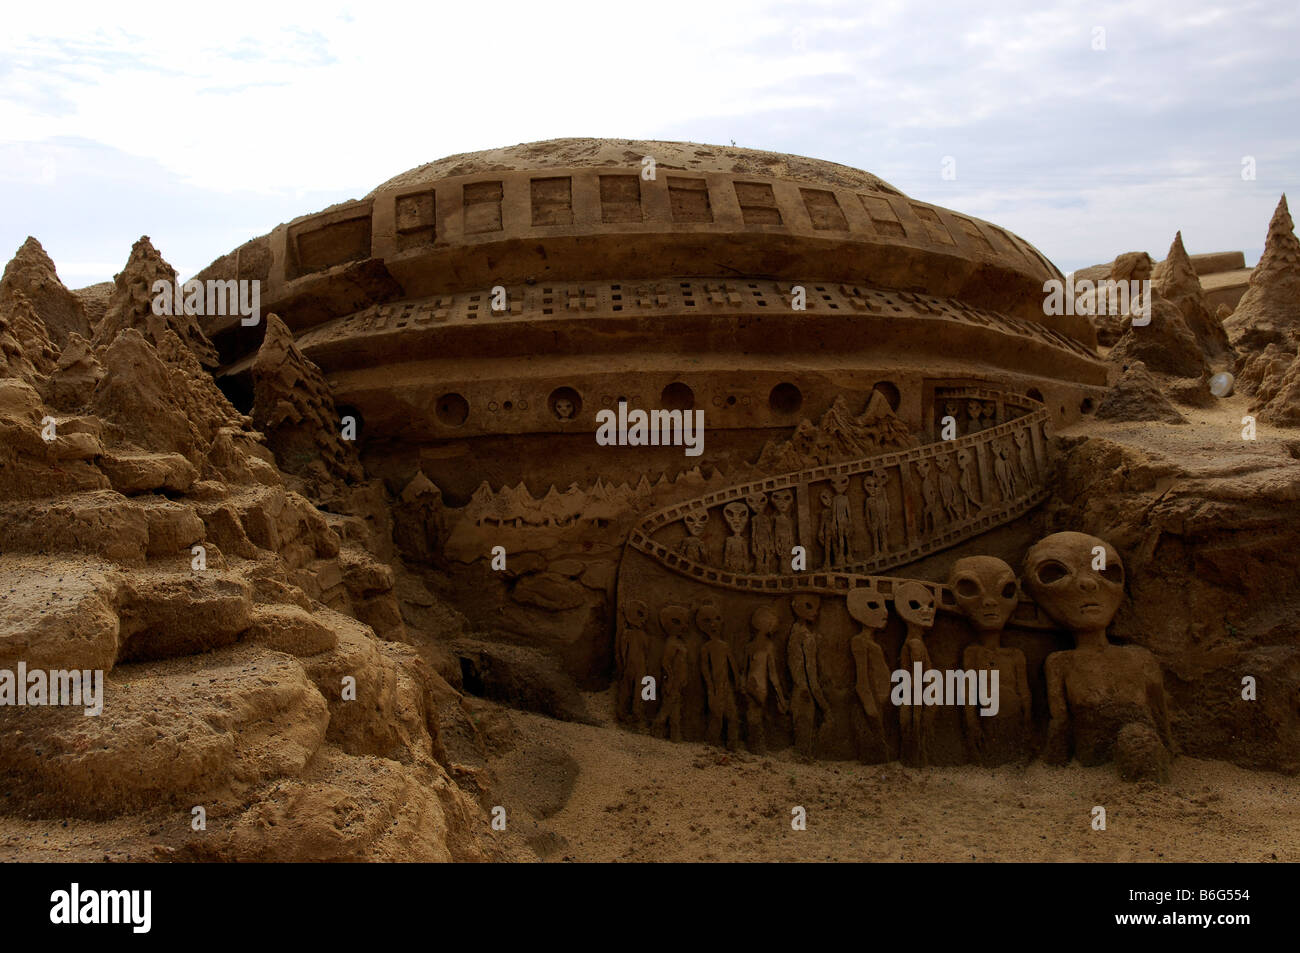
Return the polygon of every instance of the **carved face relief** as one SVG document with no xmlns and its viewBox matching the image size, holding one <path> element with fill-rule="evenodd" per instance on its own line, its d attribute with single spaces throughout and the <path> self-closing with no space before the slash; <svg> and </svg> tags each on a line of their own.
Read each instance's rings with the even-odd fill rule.
<svg viewBox="0 0 1300 953">
<path fill-rule="evenodd" d="M 574 410 L 574 406 L 572 401 L 564 398 L 560 398 L 555 400 L 554 411 L 557 417 L 561 420 L 567 421 L 573 418 Z"/>
<path fill-rule="evenodd" d="M 738 536 L 742 534 L 749 522 L 749 510 L 746 504 L 738 501 L 734 501 L 725 505 L 723 509 L 724 518 L 734 535 Z"/>
<path fill-rule="evenodd" d="M 774 490 L 771 497 L 773 504 L 778 512 L 782 514 L 788 514 L 792 504 L 793 498 L 793 492 L 789 488 Z"/>
<path fill-rule="evenodd" d="M 982 414 L 982 407 L 978 401 L 972 400 L 967 403 L 967 412 L 968 416 L 972 421 L 978 419 Z"/>
<path fill-rule="evenodd" d="M 851 589 L 846 596 L 846 607 L 850 616 L 866 628 L 882 629 L 887 623 L 888 615 L 885 599 L 877 590 L 865 587 Z"/>
<path fill-rule="evenodd" d="M 746 502 L 755 514 L 762 514 L 766 509 L 766 494 L 760 492 L 751 494 L 746 497 Z"/>
<path fill-rule="evenodd" d="M 684 637 L 688 631 L 690 614 L 688 608 L 682 605 L 670 604 L 661 608 L 659 616 L 660 624 L 666 636 Z"/>
<path fill-rule="evenodd" d="M 990 401 L 984 403 L 983 410 L 984 415 L 990 422 L 996 419 L 997 410 L 995 402 Z"/>
<path fill-rule="evenodd" d="M 927 628 L 933 625 L 936 611 L 935 597 L 929 588 L 917 582 L 909 581 L 899 585 L 894 594 L 894 604 L 896 612 L 906 622 Z"/>
<path fill-rule="evenodd" d="M 971 463 L 971 456 L 970 451 L 964 449 L 958 452 L 957 459 L 959 467 L 964 469 Z"/>
<path fill-rule="evenodd" d="M 1124 570 L 1118 553 L 1106 542 L 1090 535 L 1074 532 L 1064 532 L 1048 536 L 1033 546 L 1025 557 L 1024 585 L 1033 599 L 1051 619 L 1072 632 L 1094 631 L 1109 626 L 1123 598 Z M 1103 547 L 1105 569 L 1093 569 L 1095 547 Z"/>
<path fill-rule="evenodd" d="M 791 607 L 793 614 L 799 619 L 811 623 L 816 619 L 820 604 L 820 597 L 816 595 L 807 593 L 801 593 L 791 598 Z"/>
<path fill-rule="evenodd" d="M 822 490 L 819 495 L 819 500 L 823 508 L 830 508 L 832 504 L 832 493 L 828 490 Z"/>
<path fill-rule="evenodd" d="M 917 462 L 915 465 L 917 472 L 923 481 L 929 478 L 930 470 L 930 465 L 928 461 L 923 460 Z"/>
<path fill-rule="evenodd" d="M 723 618 L 720 609 L 712 603 L 705 603 L 697 610 L 696 617 L 697 624 L 702 632 L 711 637 L 721 633 Z"/>
<path fill-rule="evenodd" d="M 944 406 L 944 412 L 945 416 L 950 416 L 956 419 L 958 411 L 957 405 L 951 401 L 947 401 Z"/>
<path fill-rule="evenodd" d="M 951 463 L 950 457 L 945 454 L 935 457 L 935 463 L 939 470 L 943 472 L 947 471 Z"/>
<path fill-rule="evenodd" d="M 1002 560 L 991 556 L 977 556 L 958 559 L 951 569 L 948 583 L 961 610 L 977 630 L 989 632 L 1002 630 L 1018 603 L 1019 592 L 1014 570 Z"/>
<path fill-rule="evenodd" d="M 648 615 L 648 609 L 645 603 L 640 600 L 629 600 L 624 607 L 624 617 L 627 628 L 641 628 L 644 624 Z"/>
<path fill-rule="evenodd" d="M 751 628 L 755 636 L 767 636 L 776 630 L 778 623 L 778 617 L 772 609 L 765 607 L 760 607 L 754 611 L 751 617 Z"/>
<path fill-rule="evenodd" d="M 845 476 L 840 476 L 832 479 L 831 483 L 834 490 L 837 494 L 845 494 L 849 486 L 849 477 Z"/>
<path fill-rule="evenodd" d="M 698 509 L 686 512 L 682 518 L 683 522 L 691 536 L 698 537 L 702 536 L 709 517 L 709 513 L 707 509 Z"/>
</svg>

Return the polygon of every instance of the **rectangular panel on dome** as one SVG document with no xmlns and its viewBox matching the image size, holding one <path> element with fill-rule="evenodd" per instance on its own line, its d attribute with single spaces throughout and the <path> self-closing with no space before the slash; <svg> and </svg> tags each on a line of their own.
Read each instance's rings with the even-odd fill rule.
<svg viewBox="0 0 1300 953">
<path fill-rule="evenodd" d="M 470 234 L 502 230 L 501 206 L 503 194 L 502 181 L 496 181 L 467 184 L 463 188 L 464 222 L 464 233 Z"/>
<path fill-rule="evenodd" d="M 859 194 L 859 198 L 872 221 L 873 226 L 878 234 L 895 237 L 906 237 L 906 232 L 890 202 L 883 197 Z"/>
<path fill-rule="evenodd" d="M 707 184 L 704 179 L 668 177 L 668 185 L 673 222 L 694 223 L 712 223 L 713 219 Z"/>
<path fill-rule="evenodd" d="M 943 222 L 935 211 L 928 206 L 912 203 L 911 207 L 926 228 L 929 236 L 932 241 L 939 244 L 954 245 L 954 239 Z"/>
<path fill-rule="evenodd" d="M 397 235 L 397 245 L 400 250 L 433 243 L 436 236 L 435 214 L 436 196 L 433 190 L 398 196 L 395 201 L 395 228 Z"/>
<path fill-rule="evenodd" d="M 570 225 L 573 221 L 572 190 L 570 177 L 533 178 L 530 184 L 532 211 L 532 226 Z"/>
<path fill-rule="evenodd" d="M 800 191 L 814 228 L 820 230 L 848 230 L 847 221 L 834 195 L 831 191 L 802 188 Z"/>
<path fill-rule="evenodd" d="M 638 175 L 601 175 L 600 180 L 600 198 L 603 223 L 641 222 L 643 218 L 641 202 L 640 180 Z"/>
<path fill-rule="evenodd" d="M 989 253 L 995 253 L 992 244 L 979 228 L 976 222 L 970 219 L 960 216 L 954 216 L 961 225 L 964 232 L 970 238 L 983 250 Z"/>
<path fill-rule="evenodd" d="M 765 183 L 756 183 L 734 182 L 738 202 L 741 208 L 744 224 L 749 225 L 782 225 L 782 218 L 771 186 Z"/>
<path fill-rule="evenodd" d="M 340 264 L 369 257 L 371 250 L 371 216 L 368 208 L 362 215 L 312 229 L 309 222 L 307 229 L 292 235 L 297 264 L 293 277 L 326 270 Z"/>
</svg>

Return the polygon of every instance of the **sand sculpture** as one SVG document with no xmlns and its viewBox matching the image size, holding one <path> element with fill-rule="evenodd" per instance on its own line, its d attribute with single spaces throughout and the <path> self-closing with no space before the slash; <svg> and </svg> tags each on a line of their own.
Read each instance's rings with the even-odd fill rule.
<svg viewBox="0 0 1300 953">
<path fill-rule="evenodd" d="M 177 275 L 143 239 L 108 293 L 77 297 L 62 287 L 37 242 L 28 241 L 0 280 L 0 570 L 14 591 L 33 592 L 54 561 L 76 569 L 75 612 L 35 617 L 11 599 L 0 632 L 0 656 L 102 666 L 126 704 L 89 737 L 58 718 L 0 719 L 0 763 L 19 810 L 123 819 L 155 805 L 219 797 L 230 823 L 224 840 L 185 844 L 180 857 L 262 857 L 268 828 L 317 831 L 276 794 L 287 781 L 313 804 L 418 802 L 418 818 L 351 837 L 281 835 L 275 857 L 393 856 L 404 839 L 439 857 L 482 857 L 475 773 L 443 746 L 476 735 L 444 674 L 470 691 L 470 677 L 434 643 L 420 647 L 446 665 L 435 674 L 409 644 L 408 621 L 447 603 L 463 614 L 480 652 L 511 641 L 539 671 L 610 692 L 624 727 L 669 738 L 813 757 L 926 765 L 1115 760 L 1125 778 L 1164 778 L 1175 747 L 1161 664 L 1132 621 L 1152 619 L 1141 599 L 1117 615 L 1128 581 L 1117 548 L 1158 574 L 1158 546 L 1194 548 L 1199 496 L 1131 488 L 1152 469 L 1102 441 L 1056 441 L 1052 434 L 1099 405 L 1127 420 L 1173 379 L 1188 404 L 1209 370 L 1232 365 L 1262 417 L 1295 423 L 1300 253 L 1283 200 L 1249 290 L 1226 321 L 1208 308 L 1179 237 L 1154 276 L 1156 339 L 1114 326 L 1109 366 L 1087 316 L 1044 314 L 1043 283 L 1062 276 L 1034 247 L 996 225 L 911 199 L 870 174 L 816 160 L 678 143 L 563 140 L 446 159 L 395 178 L 364 199 L 296 220 L 240 247 L 198 277 L 263 281 L 263 322 L 153 313 L 150 286 Z M 706 412 L 706 453 L 693 459 L 678 445 L 598 445 L 596 414 L 619 407 Z M 922 671 L 998 673 L 998 705 L 896 703 L 893 677 L 919 663 Z M 172 700 L 181 731 L 211 739 L 210 757 L 189 771 L 177 736 L 158 739 L 148 713 L 160 692 Z M 1294 714 L 1272 708 L 1274 746 L 1251 749 L 1255 764 L 1294 764 Z M 1131 494 L 1130 518 L 1089 509 L 1086 491 L 1104 476 L 1103 493 Z M 1231 559 L 1206 546 L 1196 556 L 1228 584 L 1240 583 Z M 1152 270 L 1144 254 L 1115 262 L 1113 274 L 1133 278 Z M 343 706 L 337 683 L 355 672 L 362 705 Z M 1034 537 L 1067 521 L 1102 534 Z M 194 545 L 205 546 L 209 576 L 188 569 Z M 1133 358 L 1114 389 L 1106 386 L 1116 358 Z M 1197 726 L 1232 724 L 1224 703 Z M 196 679 L 218 687 L 196 699 L 185 688 Z M 215 717 L 237 700 L 238 724 Z M 1267 673 L 1285 690 L 1286 661 Z"/>
</svg>

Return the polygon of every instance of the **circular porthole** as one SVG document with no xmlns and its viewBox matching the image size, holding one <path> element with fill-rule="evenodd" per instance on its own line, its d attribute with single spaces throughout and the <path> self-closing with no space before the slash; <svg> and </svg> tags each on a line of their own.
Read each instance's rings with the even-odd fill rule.
<svg viewBox="0 0 1300 953">
<path fill-rule="evenodd" d="M 469 403 L 462 395 L 452 392 L 444 394 L 437 399 L 435 410 L 438 421 L 446 426 L 455 427 L 461 426 L 466 422 L 469 412 Z"/>
<path fill-rule="evenodd" d="M 892 411 L 897 411 L 901 401 L 901 396 L 898 387 L 890 381 L 881 381 L 874 385 L 873 390 L 882 394 Z"/>
<path fill-rule="evenodd" d="M 693 390 L 683 382 L 678 381 L 668 384 L 662 391 L 660 401 L 663 408 L 667 410 L 689 410 L 694 407 L 695 397 Z"/>
<path fill-rule="evenodd" d="M 564 422 L 576 419 L 582 407 L 582 399 L 576 390 L 571 387 L 563 386 L 553 390 L 548 397 L 548 406 L 551 412 L 557 420 Z"/>
<path fill-rule="evenodd" d="M 797 412 L 801 409 L 803 397 L 800 389 L 794 383 L 782 382 L 773 387 L 769 396 L 769 407 L 776 414 L 792 414 Z"/>
</svg>

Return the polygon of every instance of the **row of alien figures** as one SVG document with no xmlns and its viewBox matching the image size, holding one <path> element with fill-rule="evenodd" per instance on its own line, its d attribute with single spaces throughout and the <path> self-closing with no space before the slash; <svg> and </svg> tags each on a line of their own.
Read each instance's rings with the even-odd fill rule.
<svg viewBox="0 0 1300 953">
<path fill-rule="evenodd" d="M 677 555 L 704 565 L 721 565 L 727 572 L 766 574 L 795 571 L 789 560 L 780 560 L 777 554 L 790 553 L 798 540 L 792 488 L 771 490 L 769 512 L 767 492 L 756 492 L 721 507 L 730 535 L 724 539 L 720 563 L 704 539 L 711 512 L 703 507 L 686 512 L 682 517 L 685 534 L 676 545 Z M 851 476 L 834 477 L 814 495 L 820 506 L 816 514 L 816 538 L 821 547 L 822 568 L 840 567 L 868 557 L 881 555 L 891 548 L 895 518 L 890 498 L 890 478 L 885 469 L 876 469 L 861 475 L 863 521 L 855 525 L 854 512 L 859 508 L 850 500 Z M 920 504 L 917 508 L 921 532 L 934 533 L 944 526 L 974 518 L 989 503 L 981 489 L 974 449 L 964 447 L 953 454 L 938 453 L 932 460 L 913 461 Z M 993 444 L 992 465 L 999 501 L 1008 502 L 1031 489 L 1038 474 L 1027 429 Z M 904 483 L 901 492 L 907 506 L 908 486 Z"/>
<path fill-rule="evenodd" d="M 950 755 L 934 759 L 939 711 L 948 702 L 917 704 L 921 695 L 899 690 L 901 674 L 932 671 L 928 641 L 936 616 L 935 589 L 914 580 L 896 585 L 888 598 L 869 585 L 844 594 L 846 613 L 860 628 L 849 640 L 852 686 L 836 695 L 827 683 L 825 662 L 836 649 L 819 627 L 826 597 L 799 592 L 788 599 L 789 629 L 783 632 L 776 603 L 747 611 L 748 639 L 738 652 L 726 636 L 727 618 L 712 601 L 663 600 L 653 615 L 644 598 L 619 599 L 622 622 L 616 640 L 617 702 L 621 719 L 677 741 L 691 734 L 691 715 L 703 715 L 703 741 L 737 748 L 743 734 L 750 751 L 765 753 L 774 737 L 792 740 L 799 755 L 826 756 L 837 736 L 864 763 L 902 762 L 914 766 L 955 761 Z M 996 697 L 968 697 L 959 714 L 963 760 L 988 765 L 1030 761 L 1037 750 L 1046 762 L 1096 764 L 1116 759 L 1124 777 L 1164 779 L 1174 750 L 1160 666 L 1149 650 L 1109 642 L 1106 631 L 1124 596 L 1124 570 L 1118 554 L 1104 540 L 1069 532 L 1050 535 L 1029 549 L 1020 579 L 1008 564 L 991 556 L 964 557 L 954 562 L 948 581 L 957 606 L 976 636 L 961 652 L 962 671 L 974 673 L 967 684 L 992 687 Z M 1042 667 L 1049 721 L 1044 743 L 1034 726 L 1032 699 L 1024 652 L 1002 644 L 1002 634 L 1024 590 L 1045 615 L 1075 640 L 1075 648 L 1049 653 Z M 907 631 L 893 665 L 877 639 L 889 621 L 889 603 Z M 650 633 L 656 620 L 662 639 Z"/>
</svg>

